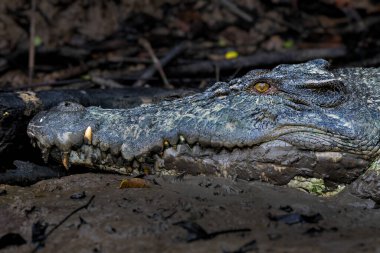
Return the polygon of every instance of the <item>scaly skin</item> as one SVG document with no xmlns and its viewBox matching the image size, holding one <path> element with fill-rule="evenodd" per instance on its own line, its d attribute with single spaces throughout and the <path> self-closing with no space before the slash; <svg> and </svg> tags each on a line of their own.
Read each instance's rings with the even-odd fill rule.
<svg viewBox="0 0 380 253">
<path fill-rule="evenodd" d="M 296 176 L 308 178 L 321 178 L 331 186 L 350 183 L 364 173 L 379 154 L 380 143 L 380 70 L 357 68 L 330 70 L 327 62 L 323 60 L 314 60 L 303 64 L 281 65 L 271 70 L 254 70 L 241 77 L 228 82 L 218 82 L 205 92 L 173 101 L 123 110 L 112 110 L 95 107 L 85 108 L 79 104 L 63 103 L 49 111 L 38 114 L 29 124 L 28 134 L 41 149 L 46 159 L 51 156 L 57 159 L 63 159 L 65 165 L 73 164 L 127 173 L 148 168 L 153 173 L 162 173 L 185 172 L 195 174 L 203 173 L 248 179 L 258 179 L 282 185 L 286 184 Z M 266 83 L 270 85 L 268 91 L 260 92 L 255 87 L 256 83 Z M 90 126 L 92 135 L 84 141 L 84 133 Z"/>
</svg>

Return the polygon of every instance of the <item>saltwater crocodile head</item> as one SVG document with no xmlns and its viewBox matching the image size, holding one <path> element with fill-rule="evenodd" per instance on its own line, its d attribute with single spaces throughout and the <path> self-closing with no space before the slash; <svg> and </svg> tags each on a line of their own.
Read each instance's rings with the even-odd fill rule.
<svg viewBox="0 0 380 253">
<path fill-rule="evenodd" d="M 321 178 L 336 183 L 348 183 L 360 175 L 379 151 L 379 111 L 370 94 L 377 89 L 370 86 L 378 85 L 379 76 L 377 71 L 359 68 L 336 70 L 329 70 L 328 62 L 324 60 L 314 60 L 303 64 L 281 65 L 271 70 L 254 70 L 241 77 L 228 82 L 218 82 L 203 93 L 173 101 L 123 110 L 86 107 L 71 103 L 63 103 L 49 111 L 38 114 L 29 124 L 28 134 L 41 149 L 46 159 L 50 156 L 61 159 L 66 167 L 73 164 L 127 173 L 137 170 L 166 173 L 176 172 L 203 173 L 251 179 L 259 179 L 279 184 L 286 184 L 296 176 Z"/>
</svg>

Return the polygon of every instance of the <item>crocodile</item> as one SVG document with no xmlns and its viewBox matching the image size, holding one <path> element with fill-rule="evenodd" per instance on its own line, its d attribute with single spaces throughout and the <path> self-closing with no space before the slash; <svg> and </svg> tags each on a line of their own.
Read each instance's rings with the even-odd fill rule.
<svg viewBox="0 0 380 253">
<path fill-rule="evenodd" d="M 349 68 L 333 69 L 327 60 L 316 59 L 304 63 L 279 65 L 271 69 L 257 69 L 228 82 L 218 82 L 201 93 L 171 101 L 163 101 L 157 104 L 141 106 L 129 109 L 104 109 L 97 107 L 87 107 L 71 102 L 65 102 L 52 109 L 39 113 L 30 121 L 27 132 L 33 143 L 39 147 L 46 162 L 51 157 L 62 162 L 66 168 L 76 165 L 125 173 L 137 173 L 176 174 L 181 173 L 206 174 L 250 180 L 260 180 L 279 185 L 287 185 L 300 178 L 321 179 L 329 189 L 336 189 L 343 185 L 350 185 L 352 192 L 362 197 L 380 200 L 379 168 L 380 140 L 380 71 L 376 68 Z"/>
</svg>

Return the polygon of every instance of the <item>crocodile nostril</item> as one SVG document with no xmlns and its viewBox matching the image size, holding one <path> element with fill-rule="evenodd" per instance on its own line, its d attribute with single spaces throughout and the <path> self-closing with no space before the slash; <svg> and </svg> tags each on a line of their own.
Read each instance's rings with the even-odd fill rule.
<svg viewBox="0 0 380 253">
<path fill-rule="evenodd" d="M 85 107 L 80 104 L 68 101 L 67 101 L 60 103 L 56 108 L 56 110 L 68 112 L 82 111 L 85 110 Z"/>
</svg>

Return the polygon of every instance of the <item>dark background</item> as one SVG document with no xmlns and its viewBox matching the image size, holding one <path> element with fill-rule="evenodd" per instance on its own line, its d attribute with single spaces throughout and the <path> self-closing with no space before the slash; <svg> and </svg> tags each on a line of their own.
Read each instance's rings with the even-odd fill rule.
<svg viewBox="0 0 380 253">
<path fill-rule="evenodd" d="M 4 90 L 27 89 L 48 89 L 53 87 L 76 88 L 90 88 L 109 87 L 113 85 L 132 86 L 140 79 L 140 86 L 147 82 L 153 86 L 164 86 L 161 76 L 157 72 L 144 77 L 143 73 L 152 65 L 152 54 L 147 49 L 146 44 L 150 45 L 158 59 L 170 55 L 170 59 L 163 68 L 169 83 L 175 87 L 203 87 L 217 79 L 224 80 L 241 75 L 251 68 L 271 67 L 277 64 L 303 61 L 314 58 L 327 58 L 336 66 L 380 66 L 380 54 L 380 1 L 372 0 L 355 1 L 351 0 L 251 0 L 180 1 L 176 0 L 116 0 L 112 1 L 92 0 L 75 1 L 71 0 L 17 0 L 0 2 L 0 88 Z M 32 46 L 36 47 L 35 60 L 29 63 L 33 70 L 32 80 L 28 79 L 28 57 Z M 176 46 L 181 47 L 175 55 L 171 55 Z M 111 84 L 107 83 L 108 79 L 116 82 Z M 97 78 L 101 78 L 100 83 L 93 80 Z"/>
</svg>

